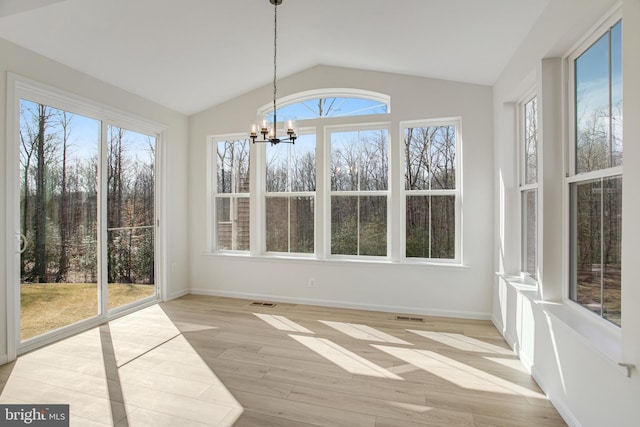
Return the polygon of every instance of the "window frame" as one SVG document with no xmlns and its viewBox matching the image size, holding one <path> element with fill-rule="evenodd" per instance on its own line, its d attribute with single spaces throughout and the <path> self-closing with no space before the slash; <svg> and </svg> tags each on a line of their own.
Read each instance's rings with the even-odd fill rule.
<svg viewBox="0 0 640 427">
<path fill-rule="evenodd" d="M 19 180 L 16 179 L 19 161 L 19 150 L 13 142 L 17 141 L 20 127 L 20 100 L 23 99 L 96 120 L 101 122 L 100 139 L 106 141 L 99 148 L 99 168 L 106 169 L 107 130 L 110 125 L 156 138 L 155 153 L 154 229 L 155 271 L 156 291 L 154 295 L 132 304 L 112 309 L 107 306 L 107 285 L 101 292 L 101 311 L 97 316 L 47 333 L 20 343 L 20 323 L 16 318 L 20 305 L 20 294 L 14 286 L 7 286 L 6 310 L 7 316 L 7 354 L 10 361 L 18 355 L 54 341 L 80 332 L 114 318 L 127 311 L 141 309 L 166 297 L 168 291 L 166 280 L 168 272 L 166 233 L 166 145 L 168 130 L 167 125 L 138 115 L 107 104 L 102 101 L 81 95 L 11 72 L 7 72 L 6 160 L 5 167 L 7 212 L 6 221 L 8 229 L 19 229 L 20 214 L 19 189 Z M 6 240 L 6 281 L 12 284 L 19 282 L 19 240 L 8 237 L 15 234 L 11 231 Z M 106 207 L 106 178 L 101 184 L 102 204 Z M 106 251 L 106 228 L 100 228 L 103 244 L 98 250 Z M 102 209 L 98 217 L 98 223 L 107 224 L 106 209 Z M 101 276 L 106 275 L 106 267 Z"/>
<path fill-rule="evenodd" d="M 251 250 L 251 224 L 253 207 L 251 201 L 251 181 L 252 169 L 251 165 L 252 161 L 252 149 L 250 140 L 246 134 L 231 134 L 213 135 L 209 137 L 207 157 L 209 164 L 207 171 L 208 176 L 207 181 L 209 187 L 206 193 L 210 195 L 210 200 L 207 206 L 208 212 L 206 217 L 211 219 L 208 221 L 207 240 L 207 246 L 214 253 L 249 254 Z M 249 145 L 248 153 L 249 157 L 249 191 L 246 193 L 231 192 L 227 193 L 219 193 L 217 190 L 217 147 L 219 142 L 232 141 L 240 141 L 245 139 Z M 250 209 L 249 216 L 249 248 L 245 250 L 233 249 L 218 249 L 218 222 L 217 203 L 218 199 L 225 199 L 236 200 L 240 198 L 246 198 L 249 202 Z"/>
<path fill-rule="evenodd" d="M 430 119 L 401 121 L 399 123 L 398 153 L 401 159 L 398 173 L 400 182 L 400 245 L 400 262 L 411 264 L 462 264 L 462 184 L 462 117 L 447 117 Z M 455 157 L 455 181 L 456 189 L 426 190 L 406 190 L 406 171 L 404 133 L 406 128 L 429 127 L 442 127 L 445 126 L 455 126 Z M 409 195 L 420 196 L 455 196 L 455 251 L 454 258 L 428 258 L 406 257 L 406 251 L 407 240 L 406 236 L 407 228 L 406 214 L 407 206 L 407 199 Z"/>
<path fill-rule="evenodd" d="M 623 165 L 615 166 L 584 172 L 577 172 L 577 161 L 576 82 L 575 75 L 576 71 L 575 62 L 606 34 L 610 34 L 613 27 L 623 20 L 622 10 L 618 9 L 595 26 L 589 34 L 582 41 L 577 44 L 565 58 L 565 64 L 567 88 L 566 94 L 567 116 L 567 144 L 565 144 L 566 156 L 565 168 L 567 172 L 564 182 L 564 193 L 563 197 L 565 217 L 565 284 L 562 296 L 563 303 L 583 316 L 616 335 L 620 333 L 621 326 L 599 314 L 589 309 L 571 298 L 573 290 L 574 269 L 576 264 L 576 243 L 572 232 L 575 225 L 575 211 L 573 207 L 572 188 L 582 183 L 585 184 L 594 180 L 620 177 L 624 185 Z M 610 94 L 609 103 L 613 102 Z M 622 157 L 624 157 L 624 140 Z M 621 290 L 624 284 L 621 282 Z"/>
<path fill-rule="evenodd" d="M 541 255 L 540 228 L 541 209 L 540 208 L 540 173 L 542 169 L 540 166 L 540 120 L 538 95 L 535 89 L 531 89 L 517 104 L 518 112 L 517 124 L 518 140 L 518 178 L 520 221 L 520 277 L 526 284 L 537 285 L 539 278 L 539 270 Z M 535 264 L 536 276 L 532 276 L 526 269 L 527 245 L 526 233 L 527 221 L 526 213 L 524 207 L 526 194 L 533 191 L 536 199 L 536 216 L 535 220 L 536 258 Z M 526 177 L 527 170 L 526 145 L 527 141 L 526 116 L 526 107 L 532 101 L 536 101 L 536 178 L 535 183 L 527 183 Z"/>
<path fill-rule="evenodd" d="M 357 123 L 341 125 L 328 125 L 324 127 L 325 145 L 324 155 L 325 179 L 324 186 L 325 190 L 324 205 L 323 209 L 325 225 L 325 238 L 324 258 L 336 260 L 391 260 L 392 242 L 391 228 L 392 172 L 392 152 L 391 122 L 375 122 L 373 123 Z M 335 133 L 350 132 L 375 131 L 386 130 L 388 139 L 387 144 L 388 167 L 387 174 L 387 190 L 381 190 L 332 191 L 331 186 L 331 172 L 332 158 L 331 135 Z M 332 222 L 331 209 L 333 196 L 342 197 L 362 197 L 373 196 L 386 197 L 386 256 L 381 256 L 336 254 L 332 254 Z"/>
<path fill-rule="evenodd" d="M 399 121 L 390 114 L 390 95 L 358 89 L 311 89 L 278 99 L 278 106 L 315 98 L 340 96 L 370 99 L 386 102 L 388 112 L 349 116 L 312 118 L 298 120 L 298 133 L 303 129 L 312 129 L 316 136 L 316 182 L 314 218 L 314 253 L 266 252 L 266 156 L 269 144 L 251 144 L 250 216 L 250 251 L 218 251 L 215 246 L 215 180 L 214 150 L 211 140 L 225 138 L 245 139 L 247 133 L 235 133 L 207 136 L 209 146 L 207 173 L 207 222 L 206 253 L 210 255 L 233 256 L 246 256 L 269 259 L 295 259 L 338 262 L 354 262 L 393 263 L 413 265 L 462 267 L 463 232 L 462 195 L 463 180 L 462 165 L 462 118 L 453 116 L 443 118 Z M 402 123 L 431 124 L 440 124 L 444 121 L 453 121 L 456 126 L 456 189 L 448 190 L 455 198 L 455 257 L 450 259 L 440 258 L 408 258 L 401 252 L 405 250 L 405 220 L 398 217 L 404 214 L 406 196 L 403 190 L 404 175 L 403 162 Z M 331 155 L 330 140 L 332 132 L 360 130 L 381 130 L 386 130 L 388 163 L 386 191 L 346 194 L 364 196 L 381 195 L 386 198 L 386 256 L 331 254 Z M 273 104 L 269 103 L 257 109 L 257 113 L 268 112 L 273 109 Z"/>
<path fill-rule="evenodd" d="M 387 108 L 386 116 L 391 113 L 391 96 L 382 93 L 366 90 L 351 88 L 327 88 L 325 89 L 314 89 L 295 93 L 278 99 L 277 108 L 282 108 L 294 104 L 317 98 L 330 98 L 334 97 L 349 98 L 359 98 L 378 102 L 386 104 Z M 272 112 L 273 108 L 273 102 L 260 106 L 257 110 L 257 116 L 262 117 Z M 331 117 L 324 117 L 308 119 L 300 119 L 306 121 L 328 119 L 362 117 L 381 114 L 373 114 L 369 115 L 363 115 Z"/>
<path fill-rule="evenodd" d="M 255 148 L 262 151 L 260 158 L 264 158 L 259 167 L 259 173 L 263 176 L 262 185 L 260 189 L 260 197 L 263 209 L 259 214 L 261 219 L 260 223 L 263 237 L 260 244 L 263 255 L 277 257 L 288 257 L 315 258 L 318 251 L 317 225 L 318 207 L 317 199 L 318 183 L 318 155 L 319 149 L 318 145 L 316 127 L 304 127 L 298 129 L 298 136 L 313 135 L 315 142 L 315 165 L 316 179 L 314 191 L 292 191 L 288 190 L 279 192 L 267 191 L 267 156 L 268 144 L 261 144 Z M 309 253 L 286 251 L 267 251 L 267 200 L 269 197 L 274 198 L 285 198 L 289 200 L 299 197 L 311 197 L 314 202 L 313 222 L 314 238 L 313 251 Z M 287 143 L 286 146 L 291 146 Z M 291 225 L 289 219 L 289 226 Z"/>
</svg>

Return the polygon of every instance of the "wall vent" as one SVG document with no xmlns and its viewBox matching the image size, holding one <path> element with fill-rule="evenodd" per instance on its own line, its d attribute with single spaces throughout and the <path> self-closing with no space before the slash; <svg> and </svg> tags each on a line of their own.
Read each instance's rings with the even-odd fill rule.
<svg viewBox="0 0 640 427">
<path fill-rule="evenodd" d="M 400 315 L 396 315 L 395 318 L 395 320 L 403 321 L 420 322 L 424 322 L 424 319 L 420 317 L 404 316 Z"/>
<path fill-rule="evenodd" d="M 267 302 L 263 302 L 255 301 L 257 302 L 253 302 L 249 305 L 253 306 L 257 306 L 262 307 L 272 308 L 276 306 L 276 304 L 274 303 Z"/>
</svg>

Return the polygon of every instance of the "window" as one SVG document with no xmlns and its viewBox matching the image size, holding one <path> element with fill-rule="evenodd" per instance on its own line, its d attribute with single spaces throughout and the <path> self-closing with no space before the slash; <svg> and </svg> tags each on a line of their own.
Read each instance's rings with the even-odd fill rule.
<svg viewBox="0 0 640 427">
<path fill-rule="evenodd" d="M 301 130 L 294 144 L 252 144 L 246 134 L 210 136 L 208 217 L 212 230 L 208 233 L 207 246 L 213 252 L 246 252 L 253 256 L 284 257 L 342 260 L 438 262 L 455 264 L 461 262 L 461 213 L 462 205 L 461 182 L 461 123 L 459 118 L 450 118 L 401 122 L 391 136 L 389 127 L 390 99 L 388 95 L 356 89 L 319 89 L 294 94 L 278 100 L 277 120 L 297 120 Z M 258 115 L 272 120 L 273 104 L 268 104 L 258 109 Z M 250 155 L 252 172 L 249 178 Z"/>
<path fill-rule="evenodd" d="M 266 154 L 266 197 L 265 202 L 266 224 L 266 252 L 302 253 L 314 253 L 314 221 L 316 174 L 316 151 L 315 134 L 301 134 L 294 144 L 281 144 L 268 147 Z"/>
<path fill-rule="evenodd" d="M 330 175 L 331 179 L 330 197 L 331 203 L 331 255 L 387 256 L 387 210 L 389 161 L 388 150 L 389 141 L 387 128 L 364 128 L 362 129 L 339 130 L 330 131 L 331 163 Z"/>
<path fill-rule="evenodd" d="M 570 203 L 570 299 L 616 325 L 621 325 L 621 252 L 622 156 L 623 151 L 622 134 L 622 22 L 618 21 L 604 31 L 598 39 L 571 59 L 574 83 L 574 141 L 572 153 L 574 159 L 568 180 Z"/>
<path fill-rule="evenodd" d="M 405 221 L 405 258 L 452 260 L 457 258 L 459 235 L 458 230 L 459 216 L 458 209 L 460 196 L 458 171 L 459 167 L 459 121 L 422 121 L 403 124 Z"/>
<path fill-rule="evenodd" d="M 216 193 L 215 198 L 216 250 L 248 251 L 250 247 L 250 224 L 249 173 L 249 155 L 250 143 L 248 139 L 215 140 L 216 158 Z"/>
<path fill-rule="evenodd" d="M 350 89 L 325 89 L 320 91 L 314 90 L 296 94 L 278 100 L 277 118 L 288 120 L 303 120 L 340 117 L 348 117 L 378 114 L 388 114 L 390 110 L 390 101 L 388 96 L 375 92 Z M 273 119 L 273 109 L 271 103 L 259 109 L 259 116 L 264 116 L 270 123 Z"/>
<path fill-rule="evenodd" d="M 538 222 L 537 218 L 538 204 L 538 143 L 537 98 L 533 95 L 520 105 L 520 162 L 521 224 L 521 271 L 533 279 L 537 279 L 538 261 Z"/>
</svg>

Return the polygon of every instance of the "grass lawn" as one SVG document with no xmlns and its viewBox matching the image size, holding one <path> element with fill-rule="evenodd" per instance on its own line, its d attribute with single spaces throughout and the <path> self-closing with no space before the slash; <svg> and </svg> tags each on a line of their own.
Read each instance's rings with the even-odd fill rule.
<svg viewBox="0 0 640 427">
<path fill-rule="evenodd" d="M 58 328 L 98 315 L 98 306 L 97 283 L 52 283 L 50 284 L 21 284 L 21 341 Z M 155 291 L 155 286 L 142 284 L 108 284 L 108 292 L 109 310 L 153 295 Z"/>
</svg>

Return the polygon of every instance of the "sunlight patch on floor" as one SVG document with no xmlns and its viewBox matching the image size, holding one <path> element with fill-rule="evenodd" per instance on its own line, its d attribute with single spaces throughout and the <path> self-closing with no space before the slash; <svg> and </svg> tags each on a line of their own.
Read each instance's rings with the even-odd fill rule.
<svg viewBox="0 0 640 427">
<path fill-rule="evenodd" d="M 243 408 L 182 335 L 159 306 L 153 306 L 34 351 L 18 358 L 0 397 L 0 404 L 25 403 L 70 404 L 71 425 L 128 425 L 132 427 L 150 425 L 212 425 L 231 427 L 243 412 Z"/>
<path fill-rule="evenodd" d="M 350 373 L 375 377 L 404 380 L 399 376 L 338 345 L 327 339 L 306 336 L 290 335 L 289 336 L 313 351 Z"/>
<path fill-rule="evenodd" d="M 484 356 L 483 359 L 496 363 L 522 373 L 528 375 L 530 374 L 519 359 L 515 358 L 511 358 L 491 357 Z"/>
<path fill-rule="evenodd" d="M 392 344 L 409 345 L 413 345 L 413 344 L 366 325 L 340 322 L 328 321 L 320 320 L 320 322 L 345 334 L 353 338 L 360 340 L 389 343 Z"/>
<path fill-rule="evenodd" d="M 269 324 L 275 328 L 282 331 L 304 333 L 313 334 L 313 332 L 294 322 L 284 316 L 253 313 L 257 317 Z"/>
<path fill-rule="evenodd" d="M 408 331 L 429 339 L 455 348 L 462 351 L 508 355 L 513 356 L 512 351 L 495 345 L 460 334 L 452 333 L 446 333 L 429 331 L 409 330 Z"/>
<path fill-rule="evenodd" d="M 447 357 L 431 351 L 392 347 L 380 345 L 371 345 L 375 348 L 394 356 L 423 370 L 455 384 L 462 388 L 507 394 L 519 395 L 536 398 L 545 397 L 538 392 L 531 390 Z"/>
<path fill-rule="evenodd" d="M 426 413 L 426 412 L 434 409 L 434 408 L 422 405 L 418 405 L 404 402 L 390 402 L 392 406 L 413 412 L 418 413 Z"/>
<path fill-rule="evenodd" d="M 210 330 L 219 329 L 218 327 L 193 323 L 181 322 L 173 322 L 177 328 L 182 332 L 197 332 Z"/>
</svg>

